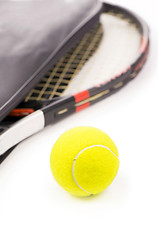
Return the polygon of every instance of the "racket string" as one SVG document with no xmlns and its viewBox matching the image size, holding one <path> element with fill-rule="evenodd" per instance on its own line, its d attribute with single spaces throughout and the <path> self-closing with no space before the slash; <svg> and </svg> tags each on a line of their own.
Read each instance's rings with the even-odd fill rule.
<svg viewBox="0 0 158 240">
<path fill-rule="evenodd" d="M 32 101 L 41 101 L 50 100 L 61 95 L 69 85 L 70 83 L 82 68 L 83 67 L 85 63 L 93 54 L 96 50 L 102 37 L 103 33 L 102 26 L 99 24 L 93 28 L 89 33 L 87 33 L 76 47 L 74 48 L 66 54 L 66 56 L 61 58 L 49 73 L 42 79 L 40 83 L 38 83 L 36 87 L 30 91 L 28 95 L 25 99 L 25 102 Z"/>
</svg>

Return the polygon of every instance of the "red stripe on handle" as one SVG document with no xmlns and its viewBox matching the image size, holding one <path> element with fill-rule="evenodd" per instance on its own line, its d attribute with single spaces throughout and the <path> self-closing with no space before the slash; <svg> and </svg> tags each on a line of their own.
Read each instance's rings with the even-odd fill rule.
<svg viewBox="0 0 158 240">
<path fill-rule="evenodd" d="M 86 99 L 89 98 L 90 94 L 89 96 L 89 92 L 90 91 L 87 90 L 83 91 L 79 93 L 74 95 L 75 101 L 77 103 Z"/>
<path fill-rule="evenodd" d="M 26 116 L 34 112 L 34 109 L 14 109 L 14 111 L 13 109 L 9 115 L 12 116 L 21 117 Z"/>
<path fill-rule="evenodd" d="M 89 101 L 88 103 L 86 103 L 80 106 L 76 107 L 76 112 L 78 112 L 90 106 L 90 105 Z"/>
</svg>

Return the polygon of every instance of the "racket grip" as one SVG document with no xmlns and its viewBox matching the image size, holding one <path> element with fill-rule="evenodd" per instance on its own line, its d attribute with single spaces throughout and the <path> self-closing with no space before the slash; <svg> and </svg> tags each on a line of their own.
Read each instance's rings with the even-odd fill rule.
<svg viewBox="0 0 158 240">
<path fill-rule="evenodd" d="M 42 107 L 43 114 L 44 112 L 45 122 L 45 126 L 46 126 L 52 123 L 56 122 L 61 119 L 64 118 L 74 112 L 75 112 L 75 106 L 74 108 L 75 102 L 75 98 L 73 96 L 69 96 L 61 99 L 48 105 L 43 108 Z"/>
</svg>

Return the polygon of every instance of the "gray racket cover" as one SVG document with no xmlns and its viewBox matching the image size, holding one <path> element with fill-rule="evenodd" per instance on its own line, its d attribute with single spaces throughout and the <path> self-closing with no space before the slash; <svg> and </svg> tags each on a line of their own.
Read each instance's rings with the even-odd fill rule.
<svg viewBox="0 0 158 240">
<path fill-rule="evenodd" d="M 9 1 L 0 1 L 0 120 L 2 120 L 12 109 L 18 105 L 27 94 L 44 75 L 51 69 L 58 59 L 64 55 L 98 20 L 102 8 L 102 4 L 96 0 L 42 0 L 38 1 L 34 0 L 24 1 L 15 0 Z"/>
</svg>

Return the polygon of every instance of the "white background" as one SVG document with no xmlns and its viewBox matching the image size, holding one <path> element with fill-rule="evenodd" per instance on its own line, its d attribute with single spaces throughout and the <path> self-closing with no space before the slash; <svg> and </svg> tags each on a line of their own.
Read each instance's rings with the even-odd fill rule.
<svg viewBox="0 0 158 240">
<path fill-rule="evenodd" d="M 145 67 L 138 77 L 119 92 L 106 100 L 101 102 L 86 110 L 71 116 L 58 123 L 47 128 L 43 131 L 20 144 L 0 167 L 0 239 L 4 240 L 17 239 L 15 240 L 54 239 L 100 239 L 114 240 L 149 239 L 155 240 L 158 239 L 158 230 L 157 228 L 158 218 L 158 127 L 157 104 L 158 106 L 158 64 L 157 60 L 158 52 L 158 17 L 156 1 L 152 0 L 148 1 L 136 0 L 119 0 L 114 2 L 132 10 L 138 14 L 146 20 L 150 26 L 151 46 L 149 59 Z M 101 194 L 95 197 L 89 198 L 77 198 L 70 195 L 58 186 L 51 173 L 49 159 L 51 148 L 59 136 L 68 129 L 76 126 L 93 126 L 99 128 L 110 135 L 118 147 L 120 155 L 120 166 L 118 174 L 111 186 Z"/>
</svg>

